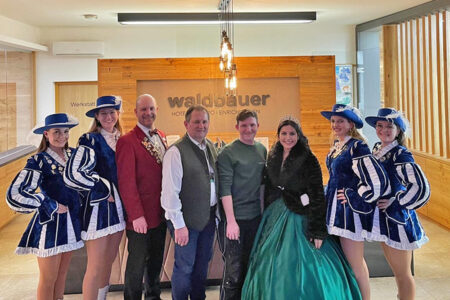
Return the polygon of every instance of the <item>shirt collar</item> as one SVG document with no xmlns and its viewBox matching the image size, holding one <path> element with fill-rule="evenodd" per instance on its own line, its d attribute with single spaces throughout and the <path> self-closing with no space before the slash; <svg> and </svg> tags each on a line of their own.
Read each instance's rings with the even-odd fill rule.
<svg viewBox="0 0 450 300">
<path fill-rule="evenodd" d="M 109 132 L 102 128 L 100 132 L 104 137 L 108 137 L 115 138 L 117 140 L 120 136 L 120 132 L 116 129 L 118 128 L 114 128 L 113 131 L 114 132 Z"/>
<path fill-rule="evenodd" d="M 55 160 L 61 165 L 65 167 L 66 166 L 66 162 L 68 159 L 67 153 L 66 150 L 63 151 L 65 159 L 65 161 L 54 151 L 49 147 L 46 150 L 47 153 Z"/>
<path fill-rule="evenodd" d="M 206 139 L 203 139 L 201 143 L 200 143 L 194 139 L 187 133 L 188 136 L 193 143 L 201 149 L 204 150 L 206 147 Z"/>
<path fill-rule="evenodd" d="M 382 157 L 391 150 L 398 145 L 398 142 L 399 141 L 395 140 L 393 142 L 388 145 L 384 147 L 381 147 L 381 144 L 380 147 L 378 150 L 374 151 L 373 155 L 378 159 L 379 159 Z"/>
<path fill-rule="evenodd" d="M 150 130 L 154 130 L 151 128 L 149 128 L 145 126 L 138 122 L 137 121 L 137 126 L 143 131 L 148 138 L 150 138 L 149 133 Z"/>
</svg>

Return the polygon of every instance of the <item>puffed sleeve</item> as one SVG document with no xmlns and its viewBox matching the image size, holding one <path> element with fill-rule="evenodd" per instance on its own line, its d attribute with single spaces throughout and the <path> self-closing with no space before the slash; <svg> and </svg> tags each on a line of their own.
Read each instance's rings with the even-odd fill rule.
<svg viewBox="0 0 450 300">
<path fill-rule="evenodd" d="M 39 214 L 39 223 L 43 225 L 53 220 L 53 217 L 58 208 L 58 203 L 46 195 L 44 191 L 36 192 L 36 191 L 40 186 L 42 179 L 42 173 L 41 168 L 43 163 L 37 155 L 36 155 L 28 159 L 27 163 L 24 169 L 20 171 L 18 175 L 16 176 L 8 189 L 6 200 L 9 207 L 15 211 L 22 213 L 29 213 L 34 212 L 37 210 Z"/>
<path fill-rule="evenodd" d="M 420 166 L 416 164 L 412 155 L 407 149 L 400 149 L 396 154 L 394 158 L 394 162 L 397 175 L 404 188 L 396 193 L 395 197 L 399 204 L 407 209 L 418 209 L 427 203 L 430 197 L 430 189 L 428 181 Z"/>
<path fill-rule="evenodd" d="M 327 236 L 326 219 L 326 202 L 324 193 L 321 168 L 319 163 L 316 157 L 312 153 L 307 162 L 307 166 L 305 169 L 309 170 L 308 178 L 307 193 L 310 201 L 308 213 L 308 219 L 307 236 L 310 238 L 319 239 L 323 239 Z"/>
<path fill-rule="evenodd" d="M 95 141 L 89 134 L 82 135 L 79 140 L 78 146 L 74 153 L 70 158 L 65 169 L 64 177 L 64 181 L 69 187 L 83 191 L 89 191 L 89 201 L 91 205 L 97 204 L 100 201 L 108 199 L 111 194 L 110 182 L 106 179 L 100 176 L 95 170 L 97 159 L 96 154 L 94 149 Z"/>
<path fill-rule="evenodd" d="M 367 214 L 372 212 L 376 201 L 384 194 L 385 190 L 389 186 L 388 178 L 384 169 L 378 161 L 372 155 L 366 143 L 362 141 L 356 141 L 350 150 L 352 158 L 352 170 L 358 181 L 356 191 L 350 188 L 343 189 L 349 205 L 354 212 L 362 214 Z"/>
</svg>

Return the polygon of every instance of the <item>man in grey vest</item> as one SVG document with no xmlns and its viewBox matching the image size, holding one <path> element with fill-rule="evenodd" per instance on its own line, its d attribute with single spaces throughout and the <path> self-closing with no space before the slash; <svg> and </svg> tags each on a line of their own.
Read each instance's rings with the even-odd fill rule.
<svg viewBox="0 0 450 300">
<path fill-rule="evenodd" d="M 208 132 L 209 124 L 209 114 L 206 108 L 202 106 L 192 106 L 186 111 L 184 124 L 187 131 L 186 135 L 168 149 L 163 160 L 163 174 L 161 200 L 161 205 L 166 211 L 165 216 L 168 221 L 168 227 L 175 242 L 175 260 L 171 282 L 172 286 L 172 299 L 177 300 L 187 300 L 189 296 L 191 300 L 206 299 L 205 288 L 208 267 L 213 251 L 213 242 L 215 231 L 215 209 L 216 211 L 218 185 L 216 165 L 217 154 L 212 142 L 205 138 Z"/>
</svg>

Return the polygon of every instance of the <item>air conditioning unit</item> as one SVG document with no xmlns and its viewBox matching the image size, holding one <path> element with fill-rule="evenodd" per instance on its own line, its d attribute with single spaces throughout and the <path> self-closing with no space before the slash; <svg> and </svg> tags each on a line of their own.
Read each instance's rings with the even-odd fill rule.
<svg viewBox="0 0 450 300">
<path fill-rule="evenodd" d="M 60 56 L 84 56 L 103 57 L 104 53 L 104 42 L 98 41 L 76 41 L 74 42 L 54 42 L 52 46 L 52 51 L 53 55 Z"/>
</svg>

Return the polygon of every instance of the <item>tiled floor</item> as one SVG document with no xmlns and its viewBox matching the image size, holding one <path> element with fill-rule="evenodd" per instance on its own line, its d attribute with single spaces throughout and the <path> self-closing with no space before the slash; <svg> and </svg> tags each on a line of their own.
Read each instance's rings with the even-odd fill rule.
<svg viewBox="0 0 450 300">
<path fill-rule="evenodd" d="M 415 258 L 415 276 L 417 288 L 416 295 L 418 300 L 425 300 L 438 299 L 443 300 L 450 299 L 450 231 L 426 219 L 422 218 L 422 223 L 430 240 L 422 249 L 414 252 Z M 0 299 L 8 300 L 13 299 L 35 299 L 35 291 L 38 279 L 38 270 L 36 258 L 31 255 L 19 256 L 15 255 L 14 251 L 19 239 L 27 224 L 30 216 L 20 215 L 0 231 Z M 396 299 L 396 288 L 394 278 L 371 278 L 372 300 L 387 300 Z M 207 292 L 207 299 L 215 300 L 219 298 L 219 291 L 217 287 L 210 287 Z M 123 299 L 123 294 L 120 292 L 108 293 L 108 299 Z M 82 295 L 66 295 L 64 299 L 69 300 L 82 299 Z M 162 295 L 162 299 L 171 299 L 170 290 L 165 290 Z"/>
</svg>

